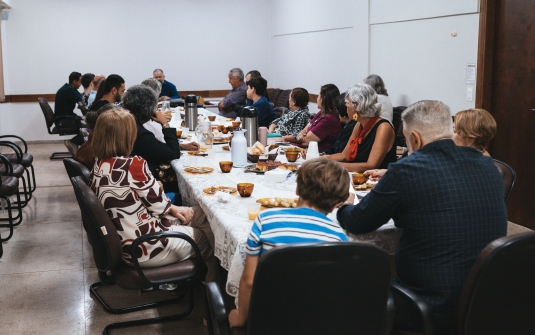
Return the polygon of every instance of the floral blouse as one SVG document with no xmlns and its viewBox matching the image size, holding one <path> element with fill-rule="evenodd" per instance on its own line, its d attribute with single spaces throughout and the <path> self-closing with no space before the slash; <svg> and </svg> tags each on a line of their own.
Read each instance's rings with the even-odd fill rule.
<svg viewBox="0 0 535 335">
<path fill-rule="evenodd" d="M 310 116 L 308 112 L 308 107 L 306 106 L 294 111 L 291 110 L 280 117 L 271 122 L 271 124 L 275 124 L 276 126 L 274 133 L 278 133 L 284 136 L 292 135 L 296 138 L 300 131 L 306 127 L 310 120 Z"/>
<path fill-rule="evenodd" d="M 167 231 L 173 222 L 160 216 L 167 213 L 171 207 L 171 203 L 151 173 L 145 160 L 139 156 L 131 157 L 115 157 L 96 161 L 92 171 L 90 185 L 110 217 L 120 236 L 123 258 L 126 262 L 130 262 L 130 250 L 131 244 L 137 237 L 155 232 Z M 140 263 L 147 261 L 162 252 L 167 252 L 168 238 L 163 238 L 142 243 L 137 251 L 137 256 Z"/>
</svg>

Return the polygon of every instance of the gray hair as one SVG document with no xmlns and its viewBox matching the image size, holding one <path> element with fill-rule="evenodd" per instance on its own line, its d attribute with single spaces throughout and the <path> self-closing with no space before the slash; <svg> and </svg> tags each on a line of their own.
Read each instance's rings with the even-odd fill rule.
<svg viewBox="0 0 535 335">
<path fill-rule="evenodd" d="M 153 73 L 153 74 L 157 72 L 162 72 L 160 73 L 164 74 L 163 70 L 158 68 L 154 70 Z"/>
<path fill-rule="evenodd" d="M 161 84 L 159 81 L 153 78 L 148 78 L 141 82 L 142 85 L 145 85 L 151 88 L 155 93 L 157 98 L 158 98 L 161 92 L 162 85 Z"/>
<path fill-rule="evenodd" d="M 380 116 L 381 112 L 381 104 L 377 102 L 377 94 L 370 85 L 360 83 L 352 86 L 348 89 L 346 96 L 350 101 L 358 115 L 362 117 L 373 117 Z"/>
<path fill-rule="evenodd" d="M 234 78 L 239 78 L 242 83 L 244 80 L 244 72 L 239 68 L 234 68 L 229 71 Z"/>
<path fill-rule="evenodd" d="M 156 108 L 158 100 L 154 93 L 152 89 L 147 86 L 143 85 L 134 85 L 127 90 L 124 94 L 122 100 L 122 104 L 123 108 L 129 110 L 131 114 L 135 116 L 135 117 L 140 125 L 150 120 Z"/>
<path fill-rule="evenodd" d="M 385 85 L 381 77 L 375 74 L 372 74 L 363 80 L 364 83 L 369 85 L 375 90 L 377 94 L 388 96 L 387 89 L 386 91 Z"/>
<path fill-rule="evenodd" d="M 452 138 L 453 134 L 453 128 L 451 112 L 449 107 L 440 101 L 430 100 L 422 100 L 410 105 L 401 115 L 404 129 L 409 132 L 414 130 L 418 132 L 425 141 L 430 142 L 445 138 Z"/>
</svg>

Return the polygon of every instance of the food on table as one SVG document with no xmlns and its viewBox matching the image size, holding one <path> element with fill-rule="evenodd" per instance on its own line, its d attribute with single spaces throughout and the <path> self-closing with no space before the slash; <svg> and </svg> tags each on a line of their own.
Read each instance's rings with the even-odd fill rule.
<svg viewBox="0 0 535 335">
<path fill-rule="evenodd" d="M 184 168 L 184 171 L 195 174 L 211 173 L 214 169 L 212 167 L 198 166 L 196 167 L 188 167 Z"/>
<path fill-rule="evenodd" d="M 224 145 L 223 147 L 222 145 L 222 149 L 226 151 L 230 151 L 230 147 L 228 145 Z"/>
<path fill-rule="evenodd" d="M 271 151 L 279 147 L 279 145 L 277 144 L 272 144 L 268 147 L 268 151 Z"/>
<path fill-rule="evenodd" d="M 213 195 L 217 192 L 219 191 L 231 194 L 233 194 L 237 192 L 237 189 L 232 187 L 226 186 L 214 186 L 203 189 L 203 192 L 209 195 Z"/>
<path fill-rule="evenodd" d="M 262 206 L 272 208 L 278 207 L 287 208 L 296 208 L 297 204 L 297 200 L 296 199 L 288 198 L 281 198 L 275 197 L 277 198 L 265 198 L 259 199 L 256 201 L 262 205 Z"/>
<path fill-rule="evenodd" d="M 202 149 L 198 151 L 190 151 L 189 150 L 188 155 L 203 156 L 207 156 L 209 154 L 205 152 L 206 151 Z"/>
<path fill-rule="evenodd" d="M 297 171 L 298 167 L 297 165 L 285 163 L 280 163 L 282 164 L 276 167 L 279 169 L 293 171 Z"/>
<path fill-rule="evenodd" d="M 215 138 L 213 139 L 213 143 L 228 143 L 230 139 L 228 137 L 226 138 Z"/>
<path fill-rule="evenodd" d="M 359 190 L 361 191 L 370 189 L 374 187 L 374 184 L 366 183 L 362 183 L 364 184 L 356 185 L 357 184 L 353 185 L 353 186 L 355 190 Z"/>
<path fill-rule="evenodd" d="M 283 164 L 282 162 L 270 160 L 266 160 L 268 161 L 260 161 L 256 163 L 256 169 L 264 171 L 266 171 L 274 169 Z"/>
<path fill-rule="evenodd" d="M 265 150 L 265 146 L 258 142 L 256 142 L 252 147 L 248 147 L 247 149 L 247 153 L 251 155 L 257 155 L 264 154 Z"/>
</svg>

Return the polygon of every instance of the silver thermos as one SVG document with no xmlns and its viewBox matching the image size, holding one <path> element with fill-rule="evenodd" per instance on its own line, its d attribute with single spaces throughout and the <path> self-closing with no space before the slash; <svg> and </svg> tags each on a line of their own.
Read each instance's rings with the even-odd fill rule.
<svg viewBox="0 0 535 335">
<path fill-rule="evenodd" d="M 243 107 L 241 116 L 242 124 L 242 128 L 247 130 L 245 135 L 247 142 L 247 146 L 250 147 L 255 144 L 257 140 L 258 128 L 258 113 L 255 107 L 249 106 L 245 106 L 247 107 Z"/>
<path fill-rule="evenodd" d="M 191 94 L 185 97 L 185 126 L 189 128 L 190 131 L 195 131 L 198 121 L 197 99 L 195 95 Z"/>
</svg>

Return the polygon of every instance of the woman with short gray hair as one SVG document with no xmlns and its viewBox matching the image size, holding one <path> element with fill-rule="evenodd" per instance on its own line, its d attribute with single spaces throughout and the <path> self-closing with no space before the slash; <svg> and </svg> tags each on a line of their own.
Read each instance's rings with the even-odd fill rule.
<svg viewBox="0 0 535 335">
<path fill-rule="evenodd" d="M 376 92 L 378 101 L 381 105 L 381 117 L 387 120 L 392 123 L 393 119 L 393 107 L 388 95 L 383 79 L 379 76 L 375 74 L 372 74 L 365 78 L 363 82 L 371 86 Z"/>
<path fill-rule="evenodd" d="M 377 95 L 373 88 L 369 85 L 361 83 L 354 85 L 348 89 L 346 96 L 346 106 L 348 110 L 348 114 L 355 112 L 358 118 L 358 122 L 355 126 L 347 144 L 342 153 L 325 156 L 326 158 L 338 161 L 350 172 L 363 172 L 370 169 L 387 168 L 388 164 L 396 161 L 396 146 L 394 145 L 395 133 L 393 128 L 389 121 L 380 117 L 381 111 L 381 105 L 377 101 Z"/>
</svg>

